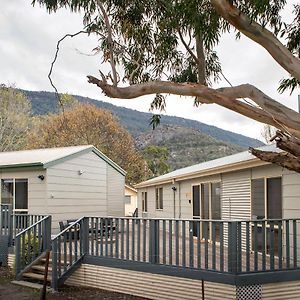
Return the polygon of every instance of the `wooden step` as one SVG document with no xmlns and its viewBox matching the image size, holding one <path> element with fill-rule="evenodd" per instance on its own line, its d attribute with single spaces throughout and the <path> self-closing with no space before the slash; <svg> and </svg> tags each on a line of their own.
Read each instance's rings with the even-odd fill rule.
<svg viewBox="0 0 300 300">
<path fill-rule="evenodd" d="M 43 286 L 42 284 L 30 282 L 21 280 L 17 281 L 15 281 L 17 280 L 13 281 L 10 283 L 17 285 L 25 287 L 27 287 L 40 290 L 44 287 Z M 51 289 L 48 285 L 46 288 L 47 291 L 52 291 L 52 287 Z"/>
<path fill-rule="evenodd" d="M 41 272 L 45 272 L 45 265 L 35 265 L 31 267 L 33 268 L 31 269 L 36 270 Z M 48 273 L 51 272 L 52 272 L 52 268 L 50 265 L 48 268 Z"/>
<path fill-rule="evenodd" d="M 24 272 L 23 277 L 36 280 L 43 281 L 44 281 L 44 276 L 43 274 L 39 274 L 31 272 L 27 272 L 29 273 L 25 273 Z M 50 282 L 51 282 L 51 278 L 48 274 L 47 281 Z"/>
</svg>

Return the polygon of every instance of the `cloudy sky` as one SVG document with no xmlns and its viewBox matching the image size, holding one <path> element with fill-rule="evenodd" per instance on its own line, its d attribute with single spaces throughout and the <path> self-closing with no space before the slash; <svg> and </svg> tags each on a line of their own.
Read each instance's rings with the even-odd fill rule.
<svg viewBox="0 0 300 300">
<path fill-rule="evenodd" d="M 21 89 L 53 91 L 48 80 L 47 76 L 55 51 L 57 40 L 67 33 L 74 33 L 82 29 L 82 20 L 80 15 L 70 13 L 64 10 L 59 11 L 55 14 L 48 14 L 45 9 L 38 6 L 32 7 L 29 0 L 13 0 L 2 3 L 0 14 L 0 83 L 14 84 Z M 223 68 L 223 72 L 233 85 L 245 83 L 252 83 L 269 95 L 293 109 L 297 109 L 297 96 L 299 91 L 294 92 L 291 97 L 288 92 L 281 95 L 277 93 L 278 81 L 287 76 L 286 72 L 274 61 L 264 49 L 250 41 L 245 37 L 236 42 L 233 34 L 226 34 L 217 49 Z M 53 79 L 60 92 L 67 92 L 110 102 L 114 104 L 142 111 L 148 111 L 152 97 L 144 97 L 132 100 L 110 99 L 105 97 L 98 88 L 87 83 L 86 78 L 88 74 L 98 76 L 101 60 L 100 56 L 90 56 L 91 51 L 97 44 L 97 38 L 83 35 L 67 40 L 62 44 L 58 59 L 54 70 Z M 168 96 L 166 114 L 193 119 L 252 137 L 262 139 L 261 134 L 262 125 L 256 122 L 217 106 L 213 105 L 203 105 L 199 108 L 192 107 L 193 100 L 183 97 Z M 289 4 L 284 13 L 284 18 L 289 21 L 292 17 L 292 4 L 298 0 L 288 0 Z M 228 86 L 227 82 L 221 82 L 216 86 Z"/>
</svg>

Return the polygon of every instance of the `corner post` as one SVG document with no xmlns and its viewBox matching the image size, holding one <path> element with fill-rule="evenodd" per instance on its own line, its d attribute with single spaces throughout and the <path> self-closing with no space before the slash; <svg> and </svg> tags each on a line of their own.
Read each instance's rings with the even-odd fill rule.
<svg viewBox="0 0 300 300">
<path fill-rule="evenodd" d="M 228 224 L 228 272 L 235 274 L 238 272 L 238 237 L 239 239 L 238 232 L 238 222 L 236 221 L 229 221 Z"/>
</svg>

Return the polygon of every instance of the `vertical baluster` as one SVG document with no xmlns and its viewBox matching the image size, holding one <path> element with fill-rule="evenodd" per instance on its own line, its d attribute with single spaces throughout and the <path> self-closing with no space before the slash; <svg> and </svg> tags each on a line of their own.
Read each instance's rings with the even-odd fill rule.
<svg viewBox="0 0 300 300">
<path fill-rule="evenodd" d="M 254 270 L 257 271 L 258 269 L 258 239 L 257 234 L 258 236 L 257 227 L 258 229 L 257 225 L 257 222 L 254 222 L 254 228 L 253 226 L 254 234 L 253 232 L 254 240 Z"/>
<path fill-rule="evenodd" d="M 156 244 L 155 251 L 156 249 L 155 254 L 156 258 L 155 261 L 156 263 L 160 263 L 160 220 L 156 220 L 155 223 L 155 238 Z"/>
<path fill-rule="evenodd" d="M 119 258 L 119 229 L 120 231 L 119 225 L 120 227 L 119 223 L 119 219 L 116 218 L 115 221 L 116 222 L 115 225 L 116 234 L 115 249 L 115 257 L 118 258 Z"/>
<path fill-rule="evenodd" d="M 31 244 L 31 229 L 27 230 L 27 240 L 28 238 L 27 243 L 27 264 L 29 264 L 30 263 L 32 258 L 31 257 L 31 246 L 30 248 Z"/>
<path fill-rule="evenodd" d="M 64 273 L 67 269 L 67 234 L 69 233 L 65 232 L 63 235 L 64 243 Z"/>
<path fill-rule="evenodd" d="M 78 235 L 79 231 L 77 230 L 78 228 L 78 224 L 75 224 L 74 227 L 74 261 L 76 262 L 78 258 Z M 92 252 L 93 254 L 92 255 L 95 253 L 93 252 Z"/>
<path fill-rule="evenodd" d="M 293 260 L 294 268 L 297 268 L 297 225 L 296 220 L 293 220 Z"/>
<path fill-rule="evenodd" d="M 186 223 L 183 219 L 181 222 L 182 226 L 181 225 L 182 229 L 182 233 L 181 231 L 182 237 L 182 266 L 185 267 L 186 265 Z"/>
<path fill-rule="evenodd" d="M 96 239 L 95 243 L 96 247 L 96 256 L 99 256 L 99 219 L 100 218 L 96 217 L 95 230 L 96 231 L 95 234 Z"/>
<path fill-rule="evenodd" d="M 268 221 L 263 221 L 261 222 L 262 228 L 262 270 L 266 270 L 266 225 L 269 225 L 266 222 Z"/>
<path fill-rule="evenodd" d="M 199 223 L 202 221 L 198 220 L 196 221 L 197 223 L 196 222 L 197 230 L 197 265 L 198 269 L 201 269 L 202 265 L 201 250 L 201 237 L 200 228 L 201 224 Z"/>
<path fill-rule="evenodd" d="M 162 222 L 162 235 L 163 241 L 162 246 L 163 254 L 162 252 L 163 259 L 162 263 L 165 264 L 166 264 L 166 222 L 164 219 Z"/>
<path fill-rule="evenodd" d="M 108 254 L 108 237 L 109 233 L 108 224 L 108 220 L 109 219 L 105 218 L 105 223 L 104 227 L 105 233 L 105 255 L 107 258 Z"/>
<path fill-rule="evenodd" d="M 129 260 L 129 244 L 130 240 L 129 231 L 129 219 L 126 219 L 126 259 Z"/>
<path fill-rule="evenodd" d="M 274 252 L 275 248 L 275 241 L 274 226 L 274 222 L 272 221 L 270 221 L 270 270 L 274 270 L 275 262 Z"/>
<path fill-rule="evenodd" d="M 142 260 L 140 259 L 141 255 L 140 256 L 141 248 L 140 244 L 141 242 L 141 236 L 140 238 L 141 232 L 141 228 L 140 228 L 141 226 L 140 219 L 138 219 L 136 220 L 137 226 L 137 261 L 138 261 Z"/>
<path fill-rule="evenodd" d="M 290 230 L 289 220 L 285 220 L 286 234 L 286 268 L 290 268 L 290 232 L 289 234 Z"/>
<path fill-rule="evenodd" d="M 280 271 L 282 268 L 282 247 L 283 249 L 282 244 L 282 229 L 283 223 L 281 219 L 279 222 L 278 220 L 278 262 L 279 260 L 278 267 Z"/>
<path fill-rule="evenodd" d="M 26 240 L 25 242 L 26 232 L 25 232 L 21 234 L 22 240 L 21 238 L 22 242 L 22 248 L 21 263 L 21 269 L 23 269 L 25 265 L 25 257 L 26 255 L 25 250 L 25 246 Z"/>
<path fill-rule="evenodd" d="M 208 224 L 209 226 L 208 221 L 204 221 L 203 223 L 204 227 L 204 231 L 205 247 L 205 269 L 208 269 L 208 262 L 209 258 L 208 257 Z"/>
<path fill-rule="evenodd" d="M 37 226 L 35 225 L 33 229 L 33 256 L 34 258 L 38 257 L 37 248 L 36 241 L 37 243 L 36 236 Z"/>
<path fill-rule="evenodd" d="M 177 220 L 175 220 L 175 249 L 176 261 L 176 265 L 179 266 L 179 221 Z"/>
<path fill-rule="evenodd" d="M 124 259 L 124 232 L 125 234 L 124 225 L 124 219 L 121 219 L 121 258 Z"/>
<path fill-rule="evenodd" d="M 215 270 L 216 270 L 216 225 L 215 221 L 213 221 L 211 222 L 212 234 L 212 269 Z"/>
<path fill-rule="evenodd" d="M 132 244 L 131 255 L 132 260 L 135 260 L 135 222 L 132 218 L 131 220 L 132 224 L 132 242 L 131 240 Z"/>
<path fill-rule="evenodd" d="M 100 256 L 103 256 L 103 248 L 104 232 L 104 222 L 103 218 L 100 218 Z"/>
<path fill-rule="evenodd" d="M 113 218 L 110 218 L 109 220 L 110 224 L 109 228 L 110 232 L 110 257 L 113 257 L 113 247 L 114 231 L 114 222 Z"/>
<path fill-rule="evenodd" d="M 95 232 L 96 231 L 94 221 L 94 217 L 91 217 L 90 220 L 91 220 L 90 227 L 90 233 L 91 239 L 90 237 L 91 242 L 90 240 L 91 246 L 91 255 L 94 255 L 95 246 L 95 242 L 94 238 Z"/>
<path fill-rule="evenodd" d="M 58 266 L 58 277 L 61 277 L 61 271 L 62 267 L 61 262 L 61 235 L 59 235 L 56 240 L 53 241 L 56 243 L 57 243 L 57 250 L 58 256 L 57 254 Z"/>
<path fill-rule="evenodd" d="M 74 264 L 73 263 L 72 248 L 72 231 L 71 229 L 73 228 L 69 228 L 68 230 L 69 238 L 69 242 L 68 240 L 69 244 L 69 257 L 70 265 Z"/>
<path fill-rule="evenodd" d="M 248 221 L 247 220 L 245 224 L 246 228 L 246 272 L 249 272 L 250 270 L 250 222 Z"/>
<path fill-rule="evenodd" d="M 41 250 L 42 246 L 41 248 L 42 242 L 41 240 L 42 236 L 41 223 L 38 223 L 38 254 L 40 255 L 42 248 Z"/>
<path fill-rule="evenodd" d="M 224 270 L 224 224 L 221 220 L 219 224 L 220 236 L 220 271 L 223 272 Z"/>
<path fill-rule="evenodd" d="M 189 259 L 190 257 L 189 262 L 189 267 L 192 268 L 194 267 L 194 249 L 193 232 L 193 221 L 189 221 Z"/>
<path fill-rule="evenodd" d="M 146 248 L 147 250 L 146 241 L 146 232 L 147 220 L 144 219 L 143 222 L 143 260 L 145 263 L 146 259 Z"/>
<path fill-rule="evenodd" d="M 172 220 L 169 220 L 169 265 L 172 265 L 173 264 L 172 259 L 173 245 L 172 247 L 173 242 L 172 244 L 173 237 L 172 232 L 172 227 L 173 225 Z"/>
</svg>

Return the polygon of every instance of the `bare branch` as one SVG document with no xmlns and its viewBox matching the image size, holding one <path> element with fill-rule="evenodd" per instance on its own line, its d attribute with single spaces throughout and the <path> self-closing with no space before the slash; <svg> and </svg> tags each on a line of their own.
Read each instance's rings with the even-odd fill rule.
<svg viewBox="0 0 300 300">
<path fill-rule="evenodd" d="M 300 117 L 297 121 L 294 117 L 289 116 L 290 109 L 285 107 L 274 100 L 266 96 L 263 100 L 263 105 L 268 108 L 268 112 L 263 109 L 248 104 L 238 100 L 240 98 L 247 97 L 258 103 L 262 102 L 257 97 L 261 92 L 253 93 L 256 88 L 250 85 L 245 85 L 214 90 L 214 89 L 199 84 L 185 83 L 177 83 L 162 81 L 155 81 L 138 84 L 127 87 L 115 87 L 104 82 L 92 76 L 87 76 L 90 83 L 95 84 L 100 87 L 105 94 L 111 98 L 130 99 L 152 94 L 172 94 L 186 96 L 198 97 L 202 102 L 209 103 L 214 103 L 224 107 L 260 122 L 271 125 L 278 128 L 280 123 L 281 124 L 287 127 L 291 133 L 300 135 Z M 293 115 L 298 113 L 292 111 Z"/>
<path fill-rule="evenodd" d="M 212 4 L 220 15 L 237 29 L 249 38 L 264 47 L 277 62 L 280 65 L 294 77 L 300 80 L 300 60 L 296 57 L 278 40 L 274 34 L 251 19 L 228 1 L 229 0 L 211 0 Z"/>
<path fill-rule="evenodd" d="M 48 78 L 50 82 L 51 85 L 55 91 L 55 93 L 60 104 L 63 110 L 63 103 L 62 103 L 57 89 L 52 80 L 51 76 L 53 71 L 54 65 L 56 62 L 60 48 L 60 44 L 65 38 L 70 37 L 72 38 L 82 33 L 89 33 L 86 31 L 79 31 L 73 34 L 67 34 L 64 36 L 59 40 L 58 41 L 56 46 L 56 50 L 54 58 L 51 64 L 51 66 L 48 74 Z"/>
<path fill-rule="evenodd" d="M 101 11 L 102 15 L 103 15 L 107 30 L 107 41 L 109 49 L 110 59 L 110 63 L 112 70 L 112 81 L 114 86 L 117 86 L 118 80 L 116 68 L 114 59 L 114 55 L 113 51 L 114 51 L 113 47 L 112 30 L 110 23 L 109 18 L 105 9 L 101 2 L 101 1 L 98 0 L 97 3 Z"/>
<path fill-rule="evenodd" d="M 197 57 L 194 53 L 190 48 L 188 44 L 185 41 L 179 28 L 177 28 L 177 31 L 181 41 L 185 48 L 189 53 L 192 57 L 197 65 L 199 64 L 199 61 Z"/>
</svg>

